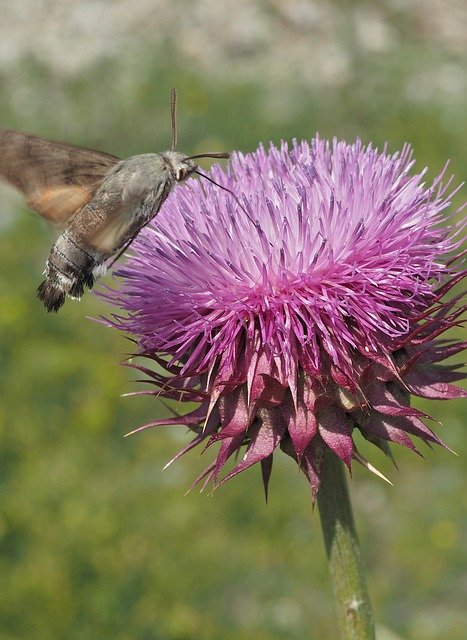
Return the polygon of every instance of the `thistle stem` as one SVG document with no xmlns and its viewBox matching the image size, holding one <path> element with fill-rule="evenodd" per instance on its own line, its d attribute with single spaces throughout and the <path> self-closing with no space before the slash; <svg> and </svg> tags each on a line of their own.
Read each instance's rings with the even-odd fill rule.
<svg viewBox="0 0 467 640">
<path fill-rule="evenodd" d="M 327 451 L 324 469 L 324 474 L 317 498 L 323 534 L 329 563 L 329 567 L 341 634 L 341 640 L 375 640 L 375 633 L 373 617 L 357 533 L 355 527 L 343 463 L 332 452 Z"/>
</svg>

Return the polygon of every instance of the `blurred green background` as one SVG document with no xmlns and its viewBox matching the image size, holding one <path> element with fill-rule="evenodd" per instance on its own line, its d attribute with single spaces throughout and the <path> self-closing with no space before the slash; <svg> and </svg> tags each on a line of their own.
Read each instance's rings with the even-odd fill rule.
<svg viewBox="0 0 467 640">
<path fill-rule="evenodd" d="M 162 466 L 189 439 L 183 429 L 165 428 L 123 440 L 126 431 L 167 411 L 153 399 L 120 397 L 135 388 L 134 376 L 118 364 L 132 346 L 123 336 L 87 319 L 109 312 L 103 302 L 88 294 L 81 303 L 67 303 L 59 316 L 48 316 L 34 296 L 54 234 L 29 214 L 11 189 L 0 189 L 0 430 L 1 434 L 0 577 L 0 639 L 218 640 L 335 639 L 337 632 L 317 511 L 312 513 L 308 486 L 291 461 L 276 457 L 268 506 L 264 503 L 259 470 L 251 469 L 213 494 L 184 493 L 210 456 L 191 453 L 163 473 Z M 418 170 L 428 165 L 432 179 L 449 159 L 458 183 L 465 177 L 467 147 L 466 6 L 456 0 L 417 2 L 308 2 L 304 0 L 223 3 L 207 0 L 23 1 L 3 0 L 0 27 L 0 126 L 21 129 L 122 155 L 166 149 L 170 144 L 168 93 L 173 85 L 179 93 L 179 149 L 191 154 L 205 150 L 254 149 L 260 141 L 312 137 L 317 130 L 324 137 L 361 138 L 394 151 L 406 141 L 414 144 Z M 417 404 L 445 423 L 439 432 L 460 457 L 423 447 L 427 460 L 397 449 L 399 473 L 375 450 L 361 450 L 394 481 L 393 488 L 356 467 L 350 487 L 367 565 L 380 640 L 461 640 L 467 636 L 467 561 L 467 449 L 464 435 L 466 408 L 460 402 Z"/>
</svg>

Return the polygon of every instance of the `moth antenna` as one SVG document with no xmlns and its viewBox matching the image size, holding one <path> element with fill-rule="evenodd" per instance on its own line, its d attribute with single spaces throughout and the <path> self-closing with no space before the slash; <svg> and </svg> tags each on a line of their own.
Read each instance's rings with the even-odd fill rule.
<svg viewBox="0 0 467 640">
<path fill-rule="evenodd" d="M 253 220 L 248 212 L 242 204 L 234 192 L 228 188 L 221 185 L 205 174 L 199 171 L 200 170 L 195 170 L 195 173 L 204 178 L 218 187 L 227 192 L 231 194 L 238 205 L 243 211 L 251 222 L 255 225 L 255 221 Z"/>
<path fill-rule="evenodd" d="M 189 157 L 185 159 L 191 160 L 189 159 L 208 158 L 219 158 L 230 159 L 231 155 L 229 152 L 209 152 L 207 153 L 197 154 Z"/>
<path fill-rule="evenodd" d="M 174 151 L 176 147 L 177 141 L 177 129 L 176 112 L 177 100 L 176 89 L 172 88 L 171 92 L 170 105 L 171 114 L 172 132 L 172 151 Z"/>
</svg>

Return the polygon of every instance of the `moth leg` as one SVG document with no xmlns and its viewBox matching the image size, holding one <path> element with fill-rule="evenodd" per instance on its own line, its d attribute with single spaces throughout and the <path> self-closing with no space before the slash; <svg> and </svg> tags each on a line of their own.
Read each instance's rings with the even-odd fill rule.
<svg viewBox="0 0 467 640">
<path fill-rule="evenodd" d="M 126 242 L 122 248 L 107 266 L 107 269 L 111 268 L 114 264 L 123 254 L 135 239 L 139 232 L 139 229 L 130 239 L 130 240 Z"/>
<path fill-rule="evenodd" d="M 141 231 L 151 222 L 156 215 L 157 215 L 158 211 L 156 211 L 143 225 L 138 227 L 127 242 L 123 246 L 118 252 L 116 256 L 112 260 L 108 266 L 107 264 L 107 268 L 111 268 L 114 264 L 124 253 L 136 238 Z"/>
</svg>

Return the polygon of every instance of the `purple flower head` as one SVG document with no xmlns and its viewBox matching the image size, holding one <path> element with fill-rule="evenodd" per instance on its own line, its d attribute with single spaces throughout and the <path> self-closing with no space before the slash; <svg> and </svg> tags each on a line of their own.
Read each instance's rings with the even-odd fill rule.
<svg viewBox="0 0 467 640">
<path fill-rule="evenodd" d="M 140 429 L 167 424 L 187 425 L 196 436 L 176 457 L 200 443 L 216 446 L 217 457 L 198 480 L 218 484 L 260 461 L 266 491 L 274 453 L 278 446 L 294 457 L 309 479 L 314 498 L 319 487 L 326 447 L 332 450 L 350 469 L 352 458 L 373 469 L 358 452 L 352 436 L 355 430 L 389 454 L 388 441 L 416 450 L 412 435 L 431 443 L 443 444 L 422 420 L 428 416 L 410 406 L 410 393 L 427 398 L 458 398 L 466 393 L 451 383 L 464 377 L 459 371 L 436 364 L 465 346 L 437 338 L 456 323 L 460 313 L 456 299 L 446 302 L 442 298 L 461 277 L 442 259 L 458 250 L 463 225 L 442 226 L 450 202 L 439 176 L 429 189 L 422 182 L 425 171 L 409 176 L 413 164 L 410 146 L 393 155 L 362 145 L 316 139 L 311 142 L 294 142 L 248 154 L 234 153 L 227 173 L 215 166 L 209 176 L 235 193 L 239 199 L 205 181 L 190 180 L 172 193 L 156 220 L 142 232 L 132 246 L 134 254 L 117 274 L 122 278 L 120 289 L 105 296 L 126 312 L 113 315 L 111 324 L 135 336 L 142 355 L 159 365 L 142 369 L 158 387 L 157 396 L 199 402 L 197 410 L 182 416 L 154 421 Z M 245 453 L 232 470 L 222 477 L 223 464 L 244 447 Z"/>
</svg>

